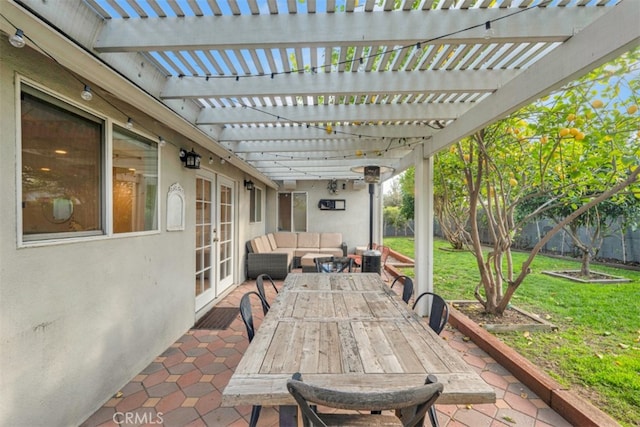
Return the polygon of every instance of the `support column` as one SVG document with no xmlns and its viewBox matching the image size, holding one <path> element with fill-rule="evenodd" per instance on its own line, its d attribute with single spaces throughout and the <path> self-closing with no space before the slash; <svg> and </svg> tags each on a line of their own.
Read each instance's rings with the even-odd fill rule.
<svg viewBox="0 0 640 427">
<path fill-rule="evenodd" d="M 433 292 L 433 262 L 434 246 L 433 242 L 434 228 L 433 202 L 434 198 L 433 183 L 433 157 L 424 158 L 424 145 L 419 145 L 415 150 L 415 202 L 414 206 L 415 234 L 415 292 L 416 296 L 426 291 Z M 428 315 L 431 299 L 424 297 L 415 309 L 420 316 Z"/>
</svg>

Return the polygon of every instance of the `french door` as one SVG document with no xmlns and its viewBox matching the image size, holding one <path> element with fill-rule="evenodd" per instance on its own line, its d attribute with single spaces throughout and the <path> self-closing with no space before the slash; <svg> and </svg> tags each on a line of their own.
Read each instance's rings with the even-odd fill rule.
<svg viewBox="0 0 640 427">
<path fill-rule="evenodd" d="M 196 312 L 206 305 L 219 295 L 233 283 L 233 271 L 235 247 L 235 210 L 234 183 L 227 179 L 202 170 L 196 178 L 196 226 L 195 256 L 196 260 L 195 271 L 195 286 Z"/>
</svg>

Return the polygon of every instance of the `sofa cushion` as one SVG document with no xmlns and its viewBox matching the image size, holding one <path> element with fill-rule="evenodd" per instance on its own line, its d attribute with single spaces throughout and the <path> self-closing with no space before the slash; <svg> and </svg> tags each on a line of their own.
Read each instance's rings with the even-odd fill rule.
<svg viewBox="0 0 640 427">
<path fill-rule="evenodd" d="M 272 233 L 268 233 L 270 234 L 267 234 L 267 239 L 268 239 L 271 246 L 271 249 L 274 250 L 278 248 L 278 246 Z"/>
<path fill-rule="evenodd" d="M 328 233 L 320 233 L 320 240 L 319 247 L 324 248 L 340 248 L 342 243 L 342 233 L 326 232 Z"/>
<path fill-rule="evenodd" d="M 263 236 L 258 237 L 251 240 L 251 246 L 254 253 L 266 253 L 271 252 L 271 251 L 270 247 L 266 246 L 265 247 L 264 241 L 261 237 Z"/>
<path fill-rule="evenodd" d="M 297 248 L 297 234 L 290 232 L 277 232 L 272 234 L 273 236 L 278 248 Z"/>
<path fill-rule="evenodd" d="M 315 248 L 316 253 L 320 245 L 320 233 L 310 232 L 299 232 L 297 239 L 297 249 L 306 248 Z"/>
<path fill-rule="evenodd" d="M 262 243 L 262 247 L 263 247 L 265 252 L 271 252 L 272 250 L 271 244 L 270 243 L 266 235 L 259 236 Z"/>
</svg>

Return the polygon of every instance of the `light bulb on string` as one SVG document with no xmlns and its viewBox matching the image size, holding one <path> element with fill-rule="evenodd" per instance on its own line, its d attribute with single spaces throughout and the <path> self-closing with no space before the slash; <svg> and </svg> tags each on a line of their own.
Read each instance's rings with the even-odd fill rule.
<svg viewBox="0 0 640 427">
<path fill-rule="evenodd" d="M 85 84 L 84 89 L 81 93 L 81 96 L 83 100 L 87 101 L 91 101 L 93 97 L 90 86 L 86 85 Z"/>
<path fill-rule="evenodd" d="M 491 21 L 487 21 L 485 24 L 484 38 L 488 40 L 489 39 L 490 39 L 495 35 L 493 30 L 491 26 Z"/>
<path fill-rule="evenodd" d="M 15 34 L 9 37 L 9 41 L 11 45 L 17 48 L 21 48 L 25 46 L 24 34 L 23 30 L 17 28 Z"/>
<path fill-rule="evenodd" d="M 126 124 L 126 128 L 130 130 L 133 129 L 134 125 L 132 119 L 130 118 L 129 117 Z"/>
</svg>

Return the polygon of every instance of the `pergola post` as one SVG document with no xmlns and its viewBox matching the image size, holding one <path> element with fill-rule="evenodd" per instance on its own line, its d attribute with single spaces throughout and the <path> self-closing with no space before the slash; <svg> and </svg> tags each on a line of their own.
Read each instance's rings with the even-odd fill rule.
<svg viewBox="0 0 640 427">
<path fill-rule="evenodd" d="M 415 232 L 415 274 L 416 288 L 415 292 L 416 296 L 425 291 L 433 292 L 433 257 L 434 247 L 433 243 L 434 229 L 433 201 L 434 197 L 433 186 L 433 169 L 434 165 L 432 156 L 424 158 L 424 145 L 420 145 L 416 148 L 415 157 L 415 202 L 414 206 Z M 422 316 L 427 315 L 430 307 L 431 298 L 422 298 L 416 308 L 417 313 Z"/>
</svg>

